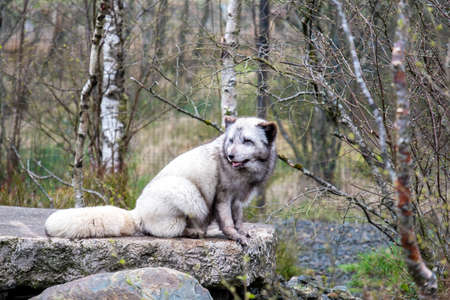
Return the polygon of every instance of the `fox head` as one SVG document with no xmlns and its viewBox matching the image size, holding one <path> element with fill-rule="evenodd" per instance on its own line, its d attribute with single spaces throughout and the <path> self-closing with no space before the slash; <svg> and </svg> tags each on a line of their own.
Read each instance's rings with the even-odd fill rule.
<svg viewBox="0 0 450 300">
<path fill-rule="evenodd" d="M 275 155 L 275 140 L 277 133 L 277 128 L 275 123 L 266 121 L 255 117 L 241 118 L 237 118 L 226 116 L 225 119 L 226 129 L 224 145 L 224 155 L 231 167 L 235 169 L 245 169 L 251 172 L 257 172 L 266 167 L 265 163 Z"/>
</svg>

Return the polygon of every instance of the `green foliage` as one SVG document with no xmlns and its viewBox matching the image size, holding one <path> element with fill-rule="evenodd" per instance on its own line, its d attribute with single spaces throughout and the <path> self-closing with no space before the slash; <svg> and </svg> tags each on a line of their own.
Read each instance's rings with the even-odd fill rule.
<svg viewBox="0 0 450 300">
<path fill-rule="evenodd" d="M 349 285 L 354 292 L 361 292 L 362 289 L 369 290 L 377 290 L 377 294 L 382 293 L 389 296 L 395 296 L 395 299 L 417 299 L 416 287 L 412 279 L 408 273 L 403 258 L 402 249 L 399 247 L 390 247 L 359 255 L 359 260 L 357 263 L 342 265 L 338 267 L 344 271 L 353 273 L 352 278 Z"/>
</svg>

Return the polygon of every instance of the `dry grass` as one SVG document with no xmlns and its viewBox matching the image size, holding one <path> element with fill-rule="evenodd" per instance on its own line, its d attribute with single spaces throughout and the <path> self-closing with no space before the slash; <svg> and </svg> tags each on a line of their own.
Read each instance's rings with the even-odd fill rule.
<svg viewBox="0 0 450 300">
<path fill-rule="evenodd" d="M 177 115 L 170 114 L 163 121 L 157 121 L 144 130 L 141 130 L 134 138 L 130 146 L 130 153 L 132 153 L 136 164 L 134 171 L 137 177 L 143 177 L 154 176 L 169 162 L 177 156 L 197 146 L 207 142 L 214 138 L 217 134 L 214 129 L 207 128 L 206 126 L 191 118 Z"/>
</svg>

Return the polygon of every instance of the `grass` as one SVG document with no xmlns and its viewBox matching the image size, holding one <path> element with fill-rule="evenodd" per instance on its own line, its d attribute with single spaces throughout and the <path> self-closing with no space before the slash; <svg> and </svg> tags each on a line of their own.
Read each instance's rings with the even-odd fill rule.
<svg viewBox="0 0 450 300">
<path fill-rule="evenodd" d="M 349 284 L 352 292 L 358 292 L 367 291 L 377 297 L 373 299 L 379 298 L 381 294 L 396 299 L 417 299 L 417 294 L 416 287 L 412 279 L 408 273 L 405 265 L 401 248 L 397 247 L 389 247 L 359 255 L 359 261 L 352 264 L 341 265 L 339 268 L 346 272 L 352 273 L 352 278 Z"/>
</svg>

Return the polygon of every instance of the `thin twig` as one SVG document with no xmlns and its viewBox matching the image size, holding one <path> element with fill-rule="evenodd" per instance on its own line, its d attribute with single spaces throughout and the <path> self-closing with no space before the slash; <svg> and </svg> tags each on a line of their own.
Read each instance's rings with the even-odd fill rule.
<svg viewBox="0 0 450 300">
<path fill-rule="evenodd" d="M 350 49 L 354 69 L 356 78 L 359 85 L 363 93 L 366 98 L 371 109 L 378 127 L 378 131 L 380 148 L 382 157 L 386 168 L 390 175 L 392 183 L 396 175 L 388 156 L 386 144 L 386 138 L 387 134 L 384 125 L 382 117 L 374 100 L 367 86 L 363 77 L 361 67 L 354 43 L 354 38 L 351 32 L 344 12 L 343 11 L 341 2 L 338 0 L 333 0 L 337 8 L 339 16 L 341 17 L 342 27 L 346 35 Z"/>
<path fill-rule="evenodd" d="M 162 102 L 170 106 L 178 111 L 183 113 L 195 119 L 204 123 L 205 124 L 214 128 L 220 132 L 224 131 L 215 123 L 209 120 L 204 119 L 187 111 L 168 100 L 157 94 L 152 90 L 154 84 L 149 88 L 145 87 L 142 83 L 133 77 L 129 78 L 135 82 L 142 88 L 148 92 L 156 98 Z"/>
<path fill-rule="evenodd" d="M 67 186 L 73 187 L 74 186 L 70 183 L 62 179 L 55 174 L 44 166 L 42 164 L 40 161 L 33 160 L 36 164 L 49 174 L 50 177 L 55 179 L 59 182 Z M 85 192 L 95 195 L 104 201 L 105 204 L 108 204 L 108 202 L 105 196 L 100 193 L 96 191 L 84 188 L 82 188 L 82 191 Z"/>
<path fill-rule="evenodd" d="M 50 202 L 50 207 L 53 208 L 54 206 L 54 199 L 47 193 L 43 187 L 37 180 L 32 172 L 23 165 L 22 159 L 15 146 L 11 143 L 11 145 L 10 145 L 13 150 L 19 161 L 20 166 L 27 174 L 30 178 L 38 187 L 41 191 L 46 197 Z"/>
</svg>

